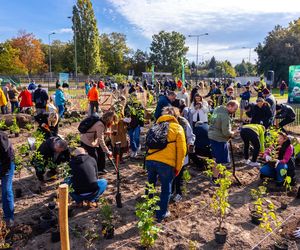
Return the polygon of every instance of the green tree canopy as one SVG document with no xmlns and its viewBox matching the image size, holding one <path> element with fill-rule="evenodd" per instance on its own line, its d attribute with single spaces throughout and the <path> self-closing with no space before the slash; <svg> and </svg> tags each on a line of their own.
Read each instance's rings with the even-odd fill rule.
<svg viewBox="0 0 300 250">
<path fill-rule="evenodd" d="M 100 51 L 99 37 L 99 33 L 95 16 L 91 1 L 89 0 L 77 0 L 77 4 L 73 8 L 73 19 L 72 17 L 73 25 L 73 31 L 76 37 L 77 53 L 77 59 L 79 68 L 83 73 L 87 75 L 97 73 L 105 73 L 101 64 Z"/>
<path fill-rule="evenodd" d="M 258 73 L 266 74 L 268 70 L 274 70 L 275 74 L 275 83 L 283 80 L 288 81 L 288 71 L 290 65 L 300 65 L 300 18 L 298 20 L 291 22 L 287 28 L 278 25 L 267 35 L 263 43 L 259 43 L 255 50 L 258 55 Z"/>
<path fill-rule="evenodd" d="M 150 48 L 150 62 L 155 64 L 156 70 L 161 71 L 172 72 L 179 75 L 181 71 L 181 58 L 185 56 L 189 48 L 185 44 L 185 36 L 175 31 L 169 32 L 162 31 L 152 36 L 152 42 Z"/>
</svg>

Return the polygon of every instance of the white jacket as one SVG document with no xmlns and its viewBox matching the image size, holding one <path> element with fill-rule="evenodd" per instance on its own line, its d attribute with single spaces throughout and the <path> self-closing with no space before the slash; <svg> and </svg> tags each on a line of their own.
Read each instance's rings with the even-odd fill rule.
<svg viewBox="0 0 300 250">
<path fill-rule="evenodd" d="M 202 107 L 199 109 L 195 109 L 194 103 L 191 104 L 191 108 L 190 111 L 192 115 L 192 120 L 193 122 L 197 122 L 198 113 L 200 120 L 198 121 L 204 122 L 208 122 L 208 117 L 209 107 L 207 102 L 206 101 L 202 101 Z"/>
</svg>

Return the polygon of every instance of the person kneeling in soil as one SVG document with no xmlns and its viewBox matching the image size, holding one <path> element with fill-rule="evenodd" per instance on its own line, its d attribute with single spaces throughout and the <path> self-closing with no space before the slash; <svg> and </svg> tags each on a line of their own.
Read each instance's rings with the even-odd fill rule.
<svg viewBox="0 0 300 250">
<path fill-rule="evenodd" d="M 284 126 L 285 126 L 295 121 L 296 115 L 294 109 L 290 106 L 286 104 L 277 104 L 276 107 L 276 114 L 275 118 L 278 119 L 282 119 L 279 123 L 278 125 L 280 129 L 286 133 Z M 279 120 L 276 120 L 276 124 L 278 121 Z"/>
<path fill-rule="evenodd" d="M 71 176 L 64 181 L 75 190 L 69 194 L 78 206 L 82 206 L 83 202 L 87 202 L 90 207 L 96 207 L 100 196 L 106 190 L 107 184 L 107 180 L 103 179 L 98 179 L 98 169 L 96 161 L 93 157 L 89 156 L 83 148 L 79 147 L 74 152 L 74 158 L 73 156 L 70 162 Z"/>
<path fill-rule="evenodd" d="M 52 166 L 52 163 L 58 165 L 64 162 L 68 162 L 70 159 L 70 152 L 68 148 L 67 142 L 63 140 L 59 137 L 50 137 L 50 138 L 43 142 L 40 146 L 37 151 L 41 156 L 41 159 L 37 157 L 33 160 L 33 164 L 34 164 L 36 171 L 37 178 L 43 183 L 44 183 L 44 176 L 46 169 L 49 165 L 50 163 Z M 57 173 L 57 169 L 55 167 L 51 167 L 48 172 L 47 175 L 49 178 L 53 178 L 56 174 Z"/>
<path fill-rule="evenodd" d="M 156 217 L 159 223 L 165 218 L 170 216 L 168 209 L 168 205 L 171 194 L 173 180 L 179 173 L 183 165 L 187 150 L 185 136 L 183 129 L 174 116 L 170 115 L 161 115 L 158 119 L 155 125 L 148 132 L 146 140 L 146 145 L 149 149 L 146 156 L 146 160 L 145 164 L 147 169 L 149 183 L 156 185 L 157 179 L 159 177 L 161 184 L 161 191 L 159 205 L 160 209 L 156 211 Z M 157 150 L 157 145 L 162 145 L 166 146 Z"/>
<path fill-rule="evenodd" d="M 2 204 L 5 222 L 8 227 L 13 226 L 14 222 L 14 197 L 13 190 L 12 186 L 14 174 L 15 166 L 14 161 L 14 152 L 11 144 L 8 137 L 5 133 L 0 131 L 0 172 L 2 191 Z"/>
<path fill-rule="evenodd" d="M 47 113 L 46 111 L 46 113 L 42 113 L 38 115 L 35 116 L 35 120 L 37 121 L 39 125 L 38 129 L 42 132 L 44 133 L 45 140 L 46 139 L 47 139 L 54 136 L 58 136 L 59 120 L 59 118 L 58 113 L 54 112 Z"/>
<path fill-rule="evenodd" d="M 282 185 L 284 181 L 284 176 L 281 175 L 280 170 L 285 168 L 287 171 L 287 175 L 293 179 L 295 175 L 295 165 L 293 155 L 293 147 L 289 138 L 285 133 L 279 131 L 278 136 L 278 148 L 270 148 L 265 151 L 264 157 L 267 162 L 260 170 L 261 178 L 267 177 L 272 178 L 276 181 L 278 186 Z M 271 154 L 275 149 L 276 154 L 276 158 L 272 160 Z"/>
<path fill-rule="evenodd" d="M 263 153 L 265 149 L 264 148 L 264 138 L 265 128 L 263 125 L 257 124 L 249 124 L 243 126 L 240 132 L 241 137 L 244 143 L 244 159 L 243 163 L 247 164 L 253 167 L 257 167 L 261 165 L 256 161 L 260 152 Z M 253 152 L 252 159 L 250 162 L 249 157 L 249 151 L 250 141 L 253 147 Z"/>
</svg>

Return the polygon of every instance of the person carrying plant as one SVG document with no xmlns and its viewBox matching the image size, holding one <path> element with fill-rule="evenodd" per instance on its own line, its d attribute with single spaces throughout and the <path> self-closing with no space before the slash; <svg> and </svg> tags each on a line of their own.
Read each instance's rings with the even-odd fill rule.
<svg viewBox="0 0 300 250">
<path fill-rule="evenodd" d="M 21 92 L 18 97 L 18 100 L 20 100 L 20 111 L 26 110 L 27 109 L 31 109 L 33 105 L 32 100 L 32 96 L 28 89 L 25 87 L 24 86 Z"/>
<path fill-rule="evenodd" d="M 112 108 L 116 114 L 114 123 L 111 128 L 112 133 L 111 138 L 112 147 L 113 147 L 114 158 L 116 158 L 117 149 L 115 148 L 116 142 L 121 142 L 120 148 L 121 147 L 119 158 L 120 156 L 120 163 L 124 163 L 123 154 L 127 153 L 128 151 L 127 129 L 127 126 L 123 119 L 124 119 L 124 108 L 126 101 L 126 97 L 124 96 L 120 96 L 118 101 L 112 106 Z"/>
<path fill-rule="evenodd" d="M 144 108 L 142 104 L 137 98 L 136 94 L 134 93 L 133 93 L 126 104 L 124 112 L 125 114 L 125 119 L 122 120 L 127 123 L 129 137 L 130 139 L 130 143 L 131 153 L 130 157 L 135 158 L 136 158 L 138 153 L 141 149 L 140 142 L 140 130 L 144 125 Z"/>
<path fill-rule="evenodd" d="M 1 113 L 3 114 L 7 114 L 7 100 L 5 95 L 2 89 L 0 87 L 0 101 Z"/>
<path fill-rule="evenodd" d="M 0 131 L 0 171 L 2 191 L 2 204 L 4 216 L 4 220 L 7 226 L 9 227 L 13 226 L 14 222 L 14 205 L 13 182 L 14 172 L 15 168 L 14 157 L 14 151 L 11 142 L 10 142 L 6 133 Z"/>
<path fill-rule="evenodd" d="M 149 183 L 156 185 L 158 177 L 159 177 L 161 184 L 160 200 L 159 205 L 160 209 L 156 211 L 156 217 L 159 222 L 170 215 L 168 209 L 168 205 L 172 189 L 172 181 L 180 172 L 184 163 L 184 159 L 187 152 L 185 135 L 183 129 L 174 116 L 170 115 L 161 115 L 156 122 L 149 130 L 146 137 L 146 145 L 148 149 L 146 154 L 145 165 L 147 170 Z"/>
<path fill-rule="evenodd" d="M 294 110 L 290 105 L 284 104 L 277 104 L 276 107 L 276 114 L 275 118 L 278 119 L 282 119 L 279 123 L 278 125 L 280 129 L 286 133 L 284 126 L 291 123 L 295 121 L 296 115 Z"/>
<path fill-rule="evenodd" d="M 161 115 L 163 108 L 168 106 L 172 106 L 172 104 L 176 99 L 176 93 L 173 91 L 168 91 L 167 95 L 164 95 L 160 96 L 158 101 L 154 115 L 154 116 L 157 120 Z"/>
<path fill-rule="evenodd" d="M 252 167 L 257 167 L 261 165 L 256 161 L 260 152 L 263 153 L 265 149 L 264 145 L 265 141 L 264 137 L 265 131 L 265 129 L 263 125 L 257 124 L 249 124 L 242 126 L 240 133 L 242 139 L 244 144 L 244 159 L 243 163 L 248 164 Z M 249 157 L 249 151 L 250 141 L 253 147 L 253 150 L 252 159 L 250 162 Z"/>
<path fill-rule="evenodd" d="M 38 156 L 34 157 L 32 162 L 34 166 L 36 171 L 36 175 L 38 179 L 41 183 L 42 186 L 45 182 L 44 175 L 48 167 L 49 171 L 46 176 L 52 178 L 57 174 L 57 169 L 53 165 L 58 165 L 62 163 L 70 161 L 70 153 L 67 142 L 59 137 L 51 137 L 43 142 L 37 150 Z"/>
<path fill-rule="evenodd" d="M 60 118 L 63 118 L 65 108 L 64 108 L 66 101 L 64 93 L 62 88 L 60 84 L 59 84 L 57 89 L 55 93 L 55 103 L 58 109 L 58 113 Z"/>
<path fill-rule="evenodd" d="M 99 198 L 103 193 L 106 189 L 107 185 L 107 180 L 103 179 L 98 179 L 98 170 L 97 163 L 94 158 L 88 155 L 84 148 L 80 147 L 73 152 L 74 157 L 71 158 L 70 163 L 71 173 L 71 177 L 68 177 L 65 181 L 74 191 L 69 194 L 79 207 L 83 207 L 83 202 L 87 202 L 88 206 L 93 207 L 97 207 L 97 202 Z"/>
<path fill-rule="evenodd" d="M 231 124 L 231 116 L 235 113 L 239 106 L 238 102 L 235 100 L 231 100 L 224 106 L 220 106 L 215 109 L 212 115 L 211 120 L 211 124 L 208 131 L 208 136 L 210 140 L 213 158 L 218 165 L 219 163 L 227 166 L 230 161 L 228 145 L 228 141 L 236 134 L 232 131 Z M 217 171 L 213 171 L 214 175 L 212 180 L 213 182 L 217 179 L 218 175 L 219 175 Z"/>
<path fill-rule="evenodd" d="M 86 118 L 87 123 L 87 127 L 83 130 L 80 129 L 81 124 L 79 126 L 81 145 L 87 152 L 88 154 L 96 160 L 99 173 L 104 174 L 108 172 L 105 168 L 105 153 L 108 157 L 112 157 L 112 152 L 108 148 L 105 143 L 104 137 L 107 130 L 112 126 L 115 114 L 113 111 L 109 111 L 104 113 L 101 119 L 94 112 L 94 115 L 90 117 Z M 84 125 L 86 123 L 80 123 Z"/>
<path fill-rule="evenodd" d="M 90 105 L 90 114 L 91 116 L 94 112 L 98 113 L 99 111 L 99 93 L 97 89 L 97 84 L 93 83 L 92 87 L 87 94 Z"/>
<path fill-rule="evenodd" d="M 281 175 L 280 169 L 287 169 L 287 175 L 293 178 L 295 175 L 295 164 L 293 156 L 293 146 L 288 136 L 283 132 L 278 132 L 278 138 L 277 142 L 279 147 L 273 147 L 268 148 L 264 154 L 264 157 L 267 163 L 260 169 L 261 176 L 262 178 L 266 177 L 271 178 L 275 180 L 278 186 L 283 186 L 284 176 Z"/>
</svg>

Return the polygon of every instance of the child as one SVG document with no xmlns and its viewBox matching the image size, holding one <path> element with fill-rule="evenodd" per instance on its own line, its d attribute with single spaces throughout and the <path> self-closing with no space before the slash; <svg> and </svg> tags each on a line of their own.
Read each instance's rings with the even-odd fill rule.
<svg viewBox="0 0 300 250">
<path fill-rule="evenodd" d="M 243 86 L 243 93 L 240 94 L 241 99 L 240 104 L 240 120 L 243 121 L 243 115 L 244 111 L 246 108 L 248 106 L 251 95 L 251 92 L 249 86 L 245 86 L 244 88 Z"/>
</svg>

